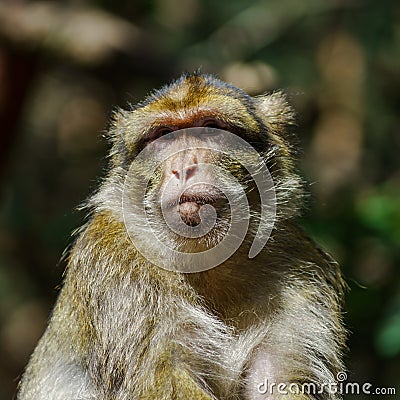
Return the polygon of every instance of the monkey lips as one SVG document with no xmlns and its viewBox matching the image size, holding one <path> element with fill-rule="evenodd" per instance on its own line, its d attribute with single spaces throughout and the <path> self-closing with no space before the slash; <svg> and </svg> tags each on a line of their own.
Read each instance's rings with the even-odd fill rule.
<svg viewBox="0 0 400 400">
<path fill-rule="evenodd" d="M 185 191 L 179 198 L 177 209 L 182 221 L 188 226 L 193 227 L 199 226 L 204 218 L 213 217 L 207 210 L 211 210 L 213 208 L 217 216 L 221 217 L 222 212 L 229 204 L 223 193 L 211 186 L 207 188 L 207 194 L 203 193 L 192 193 Z"/>
</svg>

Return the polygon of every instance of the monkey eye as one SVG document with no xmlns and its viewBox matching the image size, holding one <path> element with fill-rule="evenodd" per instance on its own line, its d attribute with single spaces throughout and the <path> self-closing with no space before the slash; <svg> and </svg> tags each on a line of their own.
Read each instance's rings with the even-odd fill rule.
<svg viewBox="0 0 400 400">
<path fill-rule="evenodd" d="M 166 127 L 159 127 L 157 128 L 156 128 L 147 134 L 145 140 L 146 142 L 150 142 L 152 141 L 163 137 L 174 131 L 172 128 Z M 168 140 L 172 139 L 172 135 L 163 138 L 163 140 Z"/>
<path fill-rule="evenodd" d="M 204 127 L 219 129 L 225 129 L 227 128 L 227 124 L 221 121 L 214 119 L 207 119 L 202 122 L 201 126 Z"/>
<path fill-rule="evenodd" d="M 203 121 L 201 125 L 203 127 L 212 128 L 214 129 L 227 130 L 228 126 L 227 124 L 221 121 L 213 119 L 208 119 L 204 121 Z M 217 136 L 221 133 L 220 132 L 216 131 L 213 131 L 212 129 L 207 131 L 206 136 Z"/>
<path fill-rule="evenodd" d="M 160 138 L 169 134 L 170 132 L 171 134 L 174 130 L 172 128 L 166 127 L 161 127 L 156 130 L 156 137 L 159 138 Z M 170 135 L 166 138 L 163 139 L 166 140 L 172 138 L 172 135 Z"/>
<path fill-rule="evenodd" d="M 206 121 L 206 122 L 202 124 L 202 126 L 208 128 L 213 128 L 208 130 L 207 131 L 205 134 L 207 136 L 217 136 L 221 133 L 218 130 L 223 130 L 227 129 L 226 128 L 225 124 L 224 126 L 217 121 L 213 121 L 209 120 L 211 121 Z M 215 130 L 214 132 L 214 129 L 219 129 L 217 130 Z"/>
</svg>

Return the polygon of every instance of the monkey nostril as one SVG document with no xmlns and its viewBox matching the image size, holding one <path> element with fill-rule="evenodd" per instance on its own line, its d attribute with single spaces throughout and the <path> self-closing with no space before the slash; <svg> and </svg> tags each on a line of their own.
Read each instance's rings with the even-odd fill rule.
<svg viewBox="0 0 400 400">
<path fill-rule="evenodd" d="M 186 181 L 193 177 L 197 168 L 196 166 L 192 166 L 180 171 L 176 169 L 171 170 L 171 172 L 175 177 L 177 180 L 183 179 Z"/>
<path fill-rule="evenodd" d="M 192 166 L 194 167 L 190 167 L 186 169 L 186 180 L 188 180 L 194 175 L 196 170 L 196 166 Z"/>
</svg>

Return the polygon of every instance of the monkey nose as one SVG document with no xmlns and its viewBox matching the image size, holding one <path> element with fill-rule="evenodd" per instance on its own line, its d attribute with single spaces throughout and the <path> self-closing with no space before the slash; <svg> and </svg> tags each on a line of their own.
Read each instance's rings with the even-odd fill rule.
<svg viewBox="0 0 400 400">
<path fill-rule="evenodd" d="M 190 178 L 194 176 L 197 168 L 197 166 L 191 166 L 186 168 L 185 168 L 180 171 L 176 169 L 174 169 L 171 171 L 172 173 L 176 178 L 177 179 L 182 181 L 183 180 L 184 182 L 190 179 Z"/>
<path fill-rule="evenodd" d="M 194 177 L 195 172 L 197 168 L 196 166 L 190 166 L 192 167 L 188 167 L 185 171 L 185 176 L 186 180 L 189 180 L 193 175 Z"/>
</svg>

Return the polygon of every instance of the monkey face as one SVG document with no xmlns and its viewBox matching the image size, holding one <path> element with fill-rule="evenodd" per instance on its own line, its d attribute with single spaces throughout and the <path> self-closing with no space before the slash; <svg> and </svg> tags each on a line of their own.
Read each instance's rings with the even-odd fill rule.
<svg viewBox="0 0 400 400">
<path fill-rule="evenodd" d="M 217 265 L 235 252 L 247 235 L 252 213 L 249 206 L 248 195 L 252 188 L 257 187 L 261 193 L 258 197 L 258 222 L 263 213 L 263 228 L 259 223 L 260 241 L 266 240 L 266 232 L 273 227 L 275 208 L 274 187 L 270 176 L 262 158 L 247 142 L 230 132 L 213 128 L 195 127 L 174 131 L 147 144 L 130 166 L 124 186 L 124 219 L 129 233 L 140 252 L 146 253 L 148 249 L 151 258 L 158 252 L 156 263 L 168 259 L 168 267 L 177 266 L 179 271 L 196 272 Z M 255 254 L 261 250 L 263 244 L 256 246 Z M 260 189 L 252 180 L 259 181 Z M 160 241 L 165 245 L 160 247 Z"/>
<path fill-rule="evenodd" d="M 246 186 L 243 178 L 249 174 L 238 162 L 233 171 L 229 167 L 234 165 L 234 160 L 226 152 L 230 133 L 219 129 L 198 127 L 179 130 L 168 134 L 149 143 L 131 166 L 129 183 L 125 183 L 125 191 L 134 193 L 139 208 L 142 202 L 148 217 L 158 229 L 171 239 L 175 248 L 187 251 L 203 251 L 211 246 L 217 245 L 229 228 L 231 220 L 231 201 L 245 196 Z M 141 157 L 147 163 L 146 172 L 154 171 L 145 175 L 141 174 L 143 164 Z M 147 188 L 139 193 L 135 188 L 140 187 Z M 232 147 L 237 145 L 232 143 Z"/>
<path fill-rule="evenodd" d="M 206 259 L 219 259 L 218 254 L 229 252 L 251 234 L 254 240 L 249 253 L 251 253 L 257 238 L 260 243 L 253 252 L 253 256 L 259 252 L 273 226 L 275 215 L 275 186 L 282 171 L 291 167 L 283 155 L 290 161 L 288 146 L 279 133 L 285 123 L 279 124 L 280 119 L 288 119 L 289 112 L 285 109 L 273 109 L 283 104 L 281 97 L 269 98 L 271 118 L 263 120 L 259 110 L 266 100 L 253 98 L 236 88 L 210 77 L 202 75 L 193 75 L 185 77 L 151 96 L 131 111 L 118 113 L 111 135 L 114 145 L 112 152 L 114 166 L 120 175 L 125 174 L 123 193 L 123 218 L 129 234 L 140 252 L 150 248 L 152 253 L 158 252 L 155 263 L 178 252 L 191 255 L 179 264 L 193 263 L 194 254 L 207 253 Z M 270 176 L 267 164 L 275 168 L 274 176 Z M 170 260 L 166 264 L 173 265 Z"/>
</svg>

